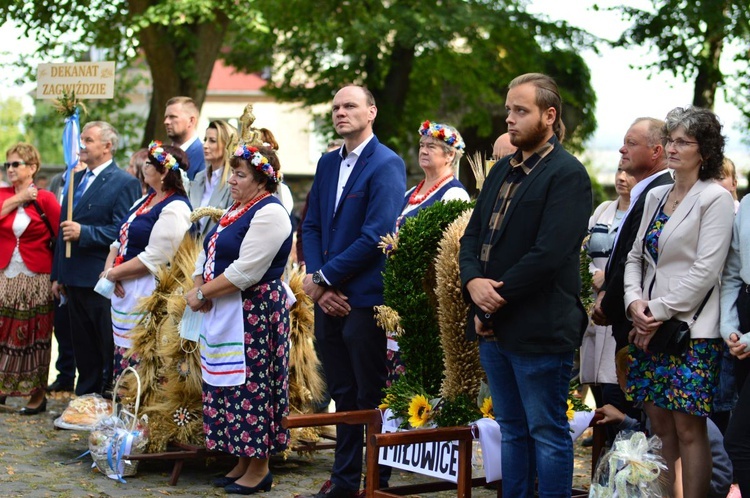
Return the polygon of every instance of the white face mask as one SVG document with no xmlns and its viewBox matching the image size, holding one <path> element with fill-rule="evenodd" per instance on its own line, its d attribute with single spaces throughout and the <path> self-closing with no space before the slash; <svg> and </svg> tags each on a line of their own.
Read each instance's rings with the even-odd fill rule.
<svg viewBox="0 0 750 498">
<path fill-rule="evenodd" d="M 204 313 L 199 312 L 195 312 L 187 305 L 179 326 L 179 334 L 181 338 L 198 343 L 201 330 L 203 325 Z"/>
<path fill-rule="evenodd" d="M 94 291 L 98 293 L 104 297 L 110 300 L 114 293 L 115 287 L 115 282 L 110 281 L 105 277 L 101 277 L 98 281 L 94 289 Z"/>
</svg>

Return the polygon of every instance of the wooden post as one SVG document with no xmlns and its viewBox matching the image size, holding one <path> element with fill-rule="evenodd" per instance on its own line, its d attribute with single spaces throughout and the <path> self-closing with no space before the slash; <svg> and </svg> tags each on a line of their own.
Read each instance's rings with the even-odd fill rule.
<svg viewBox="0 0 750 498">
<path fill-rule="evenodd" d="M 67 180 L 68 187 L 67 196 L 68 200 L 67 209 L 67 214 L 66 221 L 72 221 L 73 215 L 74 186 L 74 170 L 70 169 L 68 172 L 68 182 Z M 67 240 L 65 250 L 65 257 L 70 259 L 71 255 L 71 250 L 72 246 L 70 241 Z"/>
</svg>

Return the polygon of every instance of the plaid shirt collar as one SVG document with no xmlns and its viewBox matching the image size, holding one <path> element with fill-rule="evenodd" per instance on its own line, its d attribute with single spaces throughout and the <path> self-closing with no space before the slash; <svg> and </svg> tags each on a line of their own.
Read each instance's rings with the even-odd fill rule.
<svg viewBox="0 0 750 498">
<path fill-rule="evenodd" d="M 518 149 L 510 160 L 510 164 L 513 169 L 520 168 L 527 176 L 538 163 L 552 151 L 557 141 L 556 135 L 552 135 L 552 137 L 531 154 L 524 162 L 523 158 L 522 151 Z"/>
</svg>

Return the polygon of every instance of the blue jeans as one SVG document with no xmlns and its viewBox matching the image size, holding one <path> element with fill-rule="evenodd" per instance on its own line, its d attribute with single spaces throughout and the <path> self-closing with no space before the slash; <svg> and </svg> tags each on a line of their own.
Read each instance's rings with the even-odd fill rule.
<svg viewBox="0 0 750 498">
<path fill-rule="evenodd" d="M 550 354 L 524 354 L 507 351 L 497 342 L 479 338 L 480 361 L 488 377 L 495 415 L 502 431 L 502 489 L 504 498 L 534 498 L 534 484 L 536 475 L 539 480 L 538 496 L 542 498 L 571 497 L 574 455 L 566 413 L 568 392 L 574 353 Z"/>
</svg>

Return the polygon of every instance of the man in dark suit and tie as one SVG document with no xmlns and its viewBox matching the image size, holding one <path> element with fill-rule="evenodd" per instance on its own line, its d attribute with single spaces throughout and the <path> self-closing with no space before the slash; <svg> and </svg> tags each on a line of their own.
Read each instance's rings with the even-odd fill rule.
<svg viewBox="0 0 750 498">
<path fill-rule="evenodd" d="M 117 238 L 120 225 L 132 205 L 142 194 L 138 180 L 118 168 L 112 158 L 118 144 L 118 134 L 110 124 L 100 121 L 86 123 L 82 130 L 80 160 L 87 165 L 86 169 L 75 174 L 73 179 L 75 188 L 72 220 L 63 220 L 55 252 L 51 278 L 53 282 L 52 289 L 57 299 L 62 294 L 67 298 L 78 378 L 75 394 L 101 393 L 110 387 L 111 381 L 114 348 L 111 318 L 110 300 L 100 295 L 93 290 L 103 270 L 110 244 Z M 62 206 L 63 218 L 67 212 L 68 198 L 64 195 Z M 66 242 L 71 242 L 71 258 L 65 258 Z"/>
<path fill-rule="evenodd" d="M 205 160 L 202 142 L 199 138 L 196 129 L 199 116 L 199 110 L 192 98 L 181 96 L 170 98 L 166 106 L 164 123 L 168 137 L 172 140 L 172 145 L 179 147 L 187 153 L 189 165 L 186 176 L 192 181 L 197 173 L 205 169 Z"/>
<path fill-rule="evenodd" d="M 633 324 L 626 318 L 624 300 L 624 272 L 627 256 L 632 248 L 640 225 L 647 193 L 654 187 L 674 183 L 671 175 L 667 169 L 666 153 L 663 145 L 664 134 L 663 130 L 664 122 L 653 118 L 638 118 L 627 131 L 621 150 L 621 169 L 635 177 L 637 183 L 631 190 L 631 204 L 618 230 L 618 234 L 606 267 L 604 284 L 598 294 L 592 318 L 597 325 L 611 325 L 618 350 L 628 344 L 628 335 Z M 623 412 L 622 407 L 612 402 Z"/>
<path fill-rule="evenodd" d="M 344 411 L 376 408 L 381 401 L 386 379 L 386 333 L 375 324 L 373 306 L 384 303 L 382 275 L 385 258 L 378 246 L 381 236 L 393 231 L 405 195 L 405 164 L 393 151 L 380 143 L 371 130 L 377 111 L 372 94 L 363 87 L 351 85 L 340 89 L 333 99 L 332 116 L 335 129 L 344 140 L 344 146 L 320 157 L 310 194 L 307 214 L 303 226 L 303 236 L 307 273 L 303 289 L 315 302 L 315 331 L 330 394 L 335 402 L 337 411 Z M 336 451 L 331 478 L 314 497 L 347 498 L 356 496 L 360 486 L 363 452 L 363 426 L 337 425 Z M 389 470 L 382 469 L 381 485 L 387 484 Z"/>
<path fill-rule="evenodd" d="M 580 299 L 579 253 L 592 206 L 591 184 L 586 170 L 578 160 L 563 149 L 560 142 L 564 137 L 564 126 L 561 120 L 561 98 L 555 82 L 545 74 L 532 73 L 518 76 L 510 83 L 505 105 L 511 143 L 518 148 L 515 154 L 503 158 L 493 167 L 484 184 L 461 242 L 460 267 L 464 296 L 472 305 L 467 333 L 470 338 L 478 338 L 481 361 L 488 378 L 495 415 L 502 432 L 502 490 L 505 497 L 532 497 L 537 475 L 540 496 L 570 496 L 573 472 L 573 449 L 566 415 L 568 390 L 574 354 L 588 320 Z"/>
</svg>

